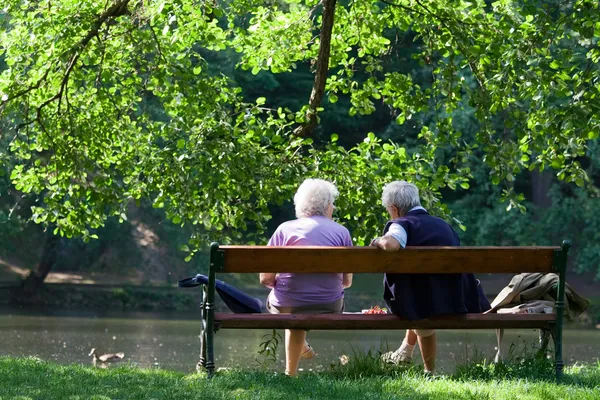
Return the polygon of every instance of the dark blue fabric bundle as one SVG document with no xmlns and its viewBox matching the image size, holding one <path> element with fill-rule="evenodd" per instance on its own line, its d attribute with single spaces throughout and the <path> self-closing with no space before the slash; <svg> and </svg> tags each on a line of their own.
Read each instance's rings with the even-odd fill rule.
<svg viewBox="0 0 600 400">
<path fill-rule="evenodd" d="M 230 285 L 220 280 L 215 280 L 216 291 L 230 310 L 235 313 L 262 313 L 262 302 L 258 299 L 253 297 Z M 208 284 L 208 276 L 201 274 L 197 274 L 196 276 L 184 279 L 179 281 L 179 287 L 194 287 Z"/>
</svg>

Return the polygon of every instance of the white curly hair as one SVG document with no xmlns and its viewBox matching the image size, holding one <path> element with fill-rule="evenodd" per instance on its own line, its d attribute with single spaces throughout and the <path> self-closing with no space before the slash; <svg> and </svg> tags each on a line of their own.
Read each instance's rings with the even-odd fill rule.
<svg viewBox="0 0 600 400">
<path fill-rule="evenodd" d="M 320 179 L 306 179 L 299 187 L 294 197 L 296 217 L 299 218 L 314 216 L 324 216 L 330 203 L 331 205 L 339 195 L 339 192 L 334 184 L 328 181 Z"/>
</svg>

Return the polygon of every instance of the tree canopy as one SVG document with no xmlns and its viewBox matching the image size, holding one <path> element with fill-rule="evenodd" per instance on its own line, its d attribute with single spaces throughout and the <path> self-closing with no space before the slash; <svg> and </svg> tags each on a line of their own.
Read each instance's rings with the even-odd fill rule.
<svg viewBox="0 0 600 400">
<path fill-rule="evenodd" d="M 175 0 L 39 1 L 7 0 L 0 17 L 0 125 L 2 132 L 0 158 L 15 188 L 38 199 L 32 210 L 33 221 L 53 226 L 57 235 L 90 237 L 111 215 L 127 220 L 127 204 L 147 197 L 175 223 L 198 226 L 189 243 L 192 255 L 206 237 L 239 239 L 248 228 L 260 238 L 270 217 L 270 206 L 290 199 L 299 181 L 311 175 L 334 180 L 340 189 L 339 219 L 350 227 L 357 243 L 363 244 L 379 229 L 384 210 L 379 206 L 381 187 L 390 180 L 405 179 L 420 187 L 424 205 L 448 217 L 448 209 L 441 201 L 441 191 L 467 189 L 473 176 L 472 161 L 476 153 L 488 165 L 490 183 L 503 187 L 500 196 L 510 208 L 522 206 L 523 197 L 512 183 L 523 170 L 553 170 L 559 179 L 596 191 L 581 163 L 590 142 L 600 136 L 600 14 L 597 0 L 560 1 L 370 0 L 247 0 L 211 1 Z M 281 75 L 307 64 L 315 78 L 301 107 L 292 108 L 261 95 L 249 99 L 230 76 L 206 60 L 222 53 L 237 69 Z M 382 138 L 365 130 L 363 143 L 349 144 L 335 132 L 318 131 L 318 122 L 339 103 L 346 106 L 349 119 L 383 110 L 395 117 L 395 123 L 417 133 L 418 140 L 410 148 L 391 137 Z M 419 69 L 403 69 L 397 61 L 406 57 L 407 50 Z M 468 133 L 456 121 L 468 115 L 471 121 Z"/>
</svg>

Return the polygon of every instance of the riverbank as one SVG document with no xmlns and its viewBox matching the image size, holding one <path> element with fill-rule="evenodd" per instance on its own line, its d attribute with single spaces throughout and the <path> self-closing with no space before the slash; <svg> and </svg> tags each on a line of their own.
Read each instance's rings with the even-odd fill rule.
<svg viewBox="0 0 600 400">
<path fill-rule="evenodd" d="M 383 376 L 365 371 L 365 376 L 354 377 L 332 371 L 318 374 L 307 373 L 297 378 L 290 378 L 280 374 L 250 370 L 236 370 L 219 372 L 214 379 L 208 379 L 202 374 L 186 374 L 166 370 L 125 367 L 103 369 L 76 365 L 61 366 L 32 358 L 14 358 L 0 357 L 0 399 L 57 399 L 61 398 L 130 399 L 278 399 L 427 399 L 514 399 L 518 398 L 537 399 L 600 399 L 600 365 L 573 367 L 567 368 L 562 384 L 555 383 L 547 375 L 498 378 L 492 374 L 486 377 L 482 375 L 469 376 L 469 371 L 478 374 L 477 368 L 467 369 L 452 376 L 430 378 L 412 370 L 397 370 Z"/>
<path fill-rule="evenodd" d="M 199 309 L 201 301 L 201 288 L 179 288 L 174 285 L 149 285 L 86 283 L 46 283 L 34 296 L 23 296 L 18 285 L 4 283 L 0 283 L 0 306 L 21 307 L 32 307 L 67 310 L 89 310 L 144 311 L 159 312 L 170 311 L 195 312 Z M 366 275 L 355 280 L 355 284 L 346 297 L 346 310 L 357 311 L 376 305 L 385 306 L 380 291 L 380 276 Z M 588 297 L 591 303 L 587 311 L 578 318 L 578 325 L 586 327 L 600 326 L 600 297 Z M 229 282 L 242 289 L 247 293 L 263 301 L 267 296 L 268 290 L 259 285 L 241 280 L 234 279 Z M 219 313 L 229 311 L 223 302 L 217 297 L 216 309 Z M 494 298 L 494 294 L 488 294 L 488 298 Z"/>
</svg>

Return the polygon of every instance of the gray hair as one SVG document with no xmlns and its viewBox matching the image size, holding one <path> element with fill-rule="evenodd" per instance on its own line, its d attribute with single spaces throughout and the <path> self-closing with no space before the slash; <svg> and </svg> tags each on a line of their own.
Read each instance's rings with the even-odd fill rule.
<svg viewBox="0 0 600 400">
<path fill-rule="evenodd" d="M 405 215 L 410 209 L 421 205 L 419 195 L 419 190 L 414 184 L 403 181 L 395 181 L 388 184 L 383 188 L 382 201 L 384 207 L 394 206 L 397 207 L 401 216 Z"/>
<path fill-rule="evenodd" d="M 334 200 L 340 195 L 334 184 L 328 181 L 320 179 L 306 179 L 299 187 L 294 197 L 295 210 L 297 218 L 316 216 L 324 216 L 328 206 L 334 202 Z"/>
</svg>

